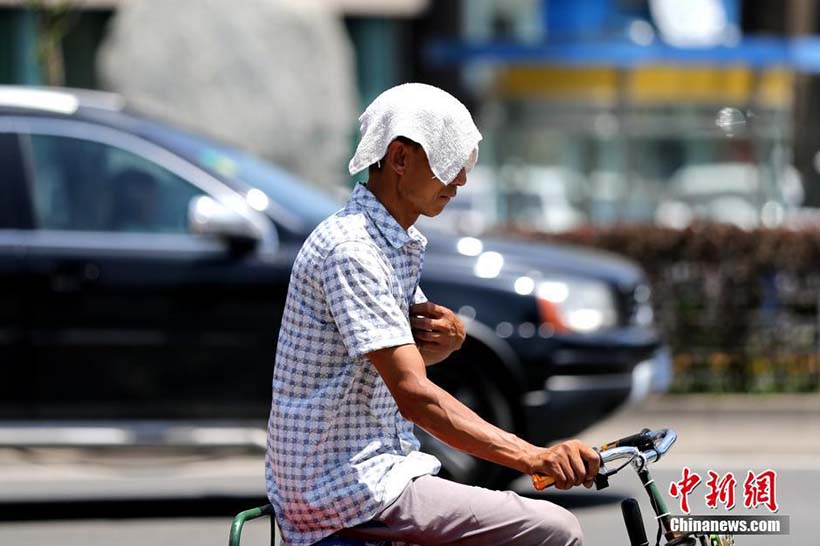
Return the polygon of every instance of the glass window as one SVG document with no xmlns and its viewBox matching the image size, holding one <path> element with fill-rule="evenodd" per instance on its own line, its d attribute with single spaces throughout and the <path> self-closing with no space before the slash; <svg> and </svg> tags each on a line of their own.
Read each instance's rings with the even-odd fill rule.
<svg viewBox="0 0 820 546">
<path fill-rule="evenodd" d="M 156 233 L 188 233 L 187 211 L 190 200 L 203 192 L 188 182 L 155 163 L 123 149 L 97 142 L 62 136 L 30 135 L 34 178 L 33 195 L 38 228 L 46 229 Z"/>
<path fill-rule="evenodd" d="M 719 104 L 622 104 L 617 109 L 606 103 L 597 104 L 536 97 L 502 97 L 495 102 L 487 101 L 481 129 L 486 141 L 481 155 L 486 167 L 493 169 L 503 222 L 539 229 L 560 230 L 573 228 L 579 223 L 604 224 L 645 222 L 680 228 L 694 221 L 713 221 L 751 228 L 760 225 L 777 225 L 791 208 L 800 205 L 803 189 L 799 174 L 790 162 L 789 118 L 779 109 L 761 106 L 752 111 Z M 725 111 L 732 114 L 734 122 L 725 126 L 718 123 Z M 526 197 L 527 192 L 542 196 L 543 205 Z M 524 194 L 516 195 L 504 190 L 514 188 Z"/>
<path fill-rule="evenodd" d="M 462 27 L 466 39 L 474 41 L 505 40 L 512 39 L 532 43 L 544 39 L 544 3 L 539 0 L 508 0 L 504 2 L 498 2 L 494 0 L 470 0 L 469 7 L 462 12 Z"/>
<path fill-rule="evenodd" d="M 19 144 L 17 135 L 13 133 L 0 133 L 0 181 L 0 229 L 20 227 L 27 220 L 20 206 L 23 200 L 21 197 L 24 190 L 24 170 L 21 162 Z"/>
<path fill-rule="evenodd" d="M 150 125 L 146 124 L 143 129 L 147 137 L 218 177 L 234 180 L 259 189 L 283 209 L 298 216 L 312 227 L 317 225 L 342 207 L 343 203 L 322 189 L 311 185 L 278 167 L 235 148 L 228 147 L 199 136 L 187 134 L 170 127 L 156 124 Z"/>
</svg>

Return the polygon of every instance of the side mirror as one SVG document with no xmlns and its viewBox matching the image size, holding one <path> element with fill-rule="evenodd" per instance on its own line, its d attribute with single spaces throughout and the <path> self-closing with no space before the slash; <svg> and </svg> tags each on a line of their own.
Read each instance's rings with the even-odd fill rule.
<svg viewBox="0 0 820 546">
<path fill-rule="evenodd" d="M 189 230 L 193 233 L 204 235 L 213 236 L 224 239 L 231 243 L 249 244 L 254 245 L 262 239 L 263 235 L 257 226 L 238 212 L 229 208 L 210 197 L 202 195 L 194 198 L 189 202 L 188 217 Z"/>
</svg>

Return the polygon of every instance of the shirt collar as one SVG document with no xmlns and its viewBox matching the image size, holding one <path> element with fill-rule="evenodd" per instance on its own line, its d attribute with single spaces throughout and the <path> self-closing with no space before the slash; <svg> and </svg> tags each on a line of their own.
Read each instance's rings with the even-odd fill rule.
<svg viewBox="0 0 820 546">
<path fill-rule="evenodd" d="M 412 226 L 407 230 L 403 228 L 369 189 L 362 183 L 358 183 L 352 193 L 351 200 L 359 204 L 376 226 L 385 239 L 395 248 L 399 248 L 411 243 L 416 242 L 425 248 L 427 241 L 419 230 Z"/>
</svg>

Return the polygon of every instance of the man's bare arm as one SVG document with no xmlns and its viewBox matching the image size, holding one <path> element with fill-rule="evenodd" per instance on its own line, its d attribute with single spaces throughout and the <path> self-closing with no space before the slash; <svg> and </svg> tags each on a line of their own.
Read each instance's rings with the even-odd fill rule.
<svg viewBox="0 0 820 546">
<path fill-rule="evenodd" d="M 549 448 L 540 448 L 487 422 L 448 393 L 427 379 L 424 360 L 414 344 L 378 350 L 368 354 L 368 358 L 373 362 L 392 394 L 403 416 L 450 446 L 480 458 L 509 467 L 526 474 L 538 473 L 556 477 L 556 487 L 564 489 L 584 483 L 590 486 L 598 468 L 599 460 L 595 451 L 575 440 Z"/>
</svg>

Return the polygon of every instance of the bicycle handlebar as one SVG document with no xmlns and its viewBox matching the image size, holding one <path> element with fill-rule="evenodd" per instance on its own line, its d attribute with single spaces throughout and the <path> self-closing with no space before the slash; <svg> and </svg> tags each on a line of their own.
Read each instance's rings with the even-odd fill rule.
<svg viewBox="0 0 820 546">
<path fill-rule="evenodd" d="M 669 429 L 660 429 L 652 431 L 645 428 L 641 433 L 627 437 L 616 442 L 608 443 L 601 447 L 599 452 L 603 463 L 619 459 L 630 458 L 642 453 L 647 462 L 655 462 L 670 449 L 677 439 L 676 431 Z"/>
<path fill-rule="evenodd" d="M 678 437 L 673 429 L 661 429 L 653 430 L 645 429 L 638 433 L 603 445 L 597 449 L 601 462 L 601 468 L 605 468 L 606 463 L 621 459 L 627 459 L 631 460 L 641 455 L 647 463 L 655 462 L 668 451 L 675 442 Z M 539 491 L 555 484 L 555 477 L 547 476 L 540 474 L 532 474 L 531 478 L 535 489 Z M 605 477 L 613 474 L 599 471 L 598 477 Z"/>
<path fill-rule="evenodd" d="M 654 448 L 643 452 L 647 462 L 655 462 L 668 451 L 675 442 L 677 438 L 677 435 L 675 431 L 671 429 L 659 429 L 654 431 L 650 431 L 647 435 L 653 439 Z"/>
</svg>

